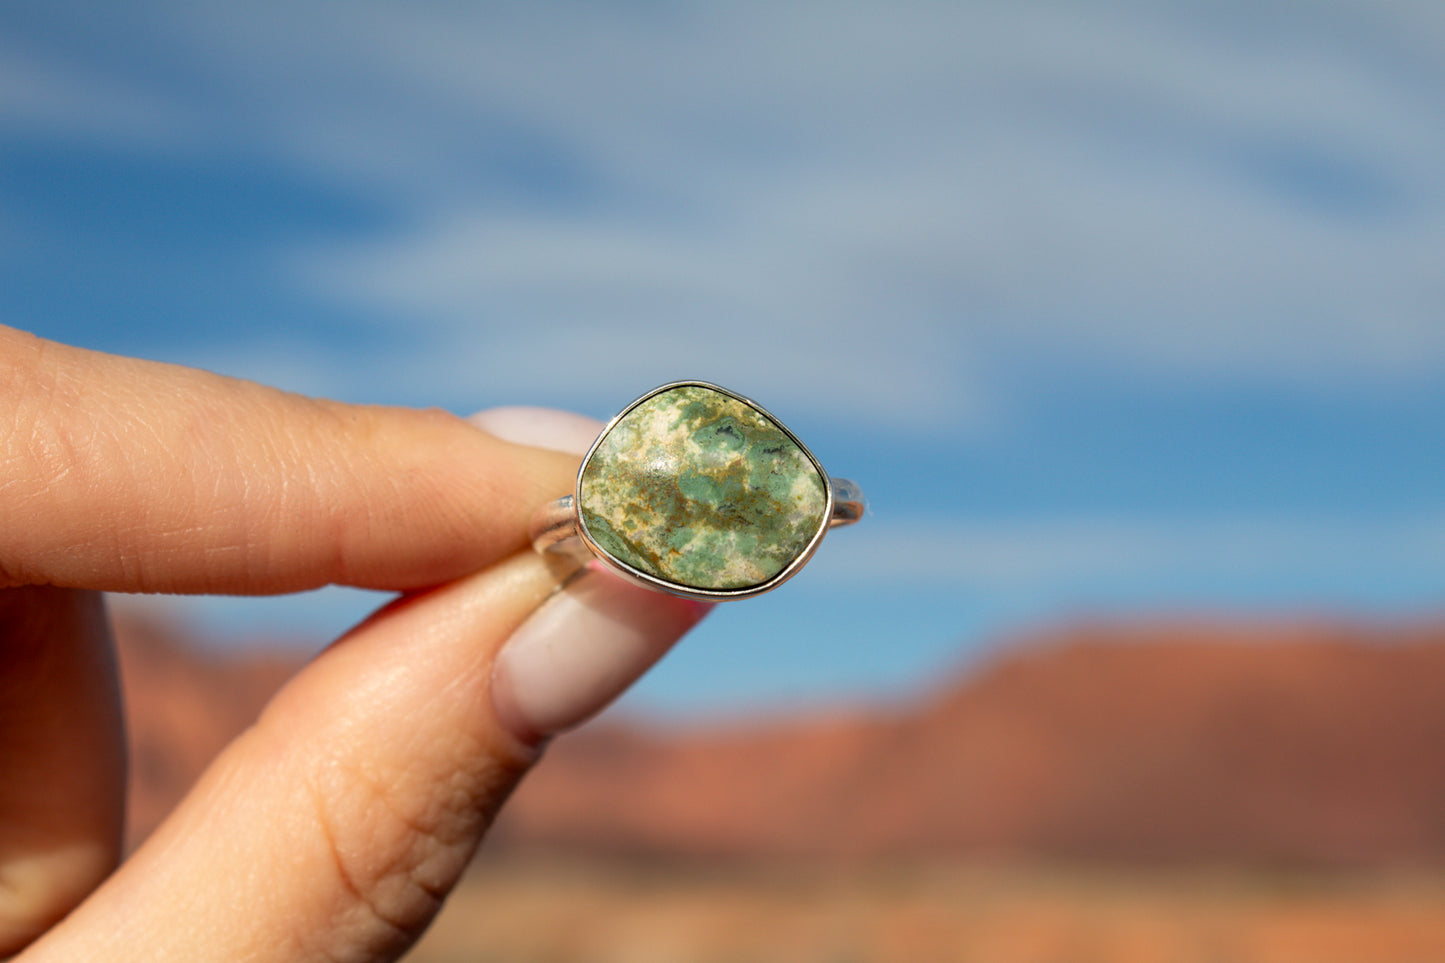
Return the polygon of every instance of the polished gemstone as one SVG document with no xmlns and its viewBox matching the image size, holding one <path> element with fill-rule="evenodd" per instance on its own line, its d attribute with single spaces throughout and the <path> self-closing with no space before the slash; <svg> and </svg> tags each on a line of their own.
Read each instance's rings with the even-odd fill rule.
<svg viewBox="0 0 1445 963">
<path fill-rule="evenodd" d="M 824 526 L 827 504 L 826 483 L 814 460 L 790 435 L 756 407 L 710 386 L 689 384 L 664 388 L 629 409 L 598 443 L 579 477 L 579 510 L 584 527 L 598 545 L 629 567 L 685 588 L 712 591 L 742 590 L 769 582 L 807 552 Z"/>
</svg>

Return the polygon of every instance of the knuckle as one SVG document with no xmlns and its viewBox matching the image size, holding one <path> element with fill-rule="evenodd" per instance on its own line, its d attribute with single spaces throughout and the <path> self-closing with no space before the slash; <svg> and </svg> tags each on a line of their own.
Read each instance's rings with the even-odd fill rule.
<svg viewBox="0 0 1445 963">
<path fill-rule="evenodd" d="M 8 509 L 0 519 L 0 586 L 17 586 L 45 580 L 46 556 L 40 549 L 57 532 L 73 532 L 72 544 L 103 538 L 85 527 L 84 514 L 75 507 L 90 493 L 109 490 L 114 480 L 99 475 L 97 451 L 111 451 L 116 440 L 108 435 L 105 415 L 86 403 L 86 389 L 57 355 L 58 347 L 34 337 L 5 329 L 0 340 L 0 395 L 6 402 L 4 420 L 0 422 L 0 498 Z"/>
<path fill-rule="evenodd" d="M 333 874 L 340 901 L 340 922 L 353 945 L 364 945 L 372 952 L 391 952 L 413 943 L 440 908 L 448 887 L 439 877 L 438 865 L 464 861 L 456 840 L 449 839 L 435 816 L 405 805 L 387 790 L 383 781 L 356 767 L 334 762 L 309 787 L 315 822 L 329 871 Z"/>
<path fill-rule="evenodd" d="M 77 444 L 68 414 L 71 407 L 66 390 L 57 372 L 44 361 L 42 347 L 38 344 L 19 350 L 9 344 L 0 357 L 0 390 L 7 401 L 8 422 L 0 439 L 0 454 L 4 467 L 3 478 L 0 482 L 0 494 L 13 504 L 15 499 L 33 497 L 36 485 L 48 485 L 64 479 L 73 469 Z"/>
</svg>

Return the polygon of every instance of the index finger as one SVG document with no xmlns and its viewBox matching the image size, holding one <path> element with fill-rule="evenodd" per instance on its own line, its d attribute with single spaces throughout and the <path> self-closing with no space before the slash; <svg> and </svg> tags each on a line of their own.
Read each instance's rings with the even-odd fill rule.
<svg viewBox="0 0 1445 963">
<path fill-rule="evenodd" d="M 0 402 L 9 416 L 0 425 L 0 585 L 49 584 L 117 591 L 267 594 L 338 584 L 401 590 L 439 583 L 490 564 L 526 545 L 526 524 L 536 506 L 571 489 L 576 457 L 509 444 L 445 412 L 353 405 L 313 399 L 210 373 L 72 348 L 0 326 Z"/>
</svg>

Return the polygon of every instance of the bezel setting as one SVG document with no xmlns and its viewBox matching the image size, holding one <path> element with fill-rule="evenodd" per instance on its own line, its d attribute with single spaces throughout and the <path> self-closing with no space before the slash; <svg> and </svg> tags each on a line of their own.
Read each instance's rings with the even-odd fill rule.
<svg viewBox="0 0 1445 963">
<path fill-rule="evenodd" d="M 578 470 L 571 505 L 576 534 L 591 553 L 614 573 L 630 581 L 652 589 L 691 599 L 719 601 L 752 597 L 769 591 L 791 578 L 810 559 L 832 523 L 835 505 L 835 489 L 833 481 L 818 460 L 801 440 L 768 410 L 748 397 L 706 381 L 686 380 L 662 385 L 639 397 L 613 417 L 598 435 L 584 457 Z M 757 583 L 738 587 L 716 588 L 686 583 L 641 569 L 616 555 L 590 530 L 583 507 L 583 485 L 595 457 L 613 431 L 637 409 L 658 396 L 684 388 L 698 388 L 715 393 L 749 408 L 782 434 L 804 457 L 821 482 L 824 500 L 816 528 L 801 549 L 774 574 Z"/>
</svg>

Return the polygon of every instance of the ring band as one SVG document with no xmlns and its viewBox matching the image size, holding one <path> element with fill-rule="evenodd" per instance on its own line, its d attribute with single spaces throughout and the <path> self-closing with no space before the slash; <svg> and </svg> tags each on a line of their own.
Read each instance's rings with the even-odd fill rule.
<svg viewBox="0 0 1445 963">
<path fill-rule="evenodd" d="M 689 598 L 721 600 L 751 597 L 773 589 L 802 568 L 829 529 L 858 522 L 867 509 L 860 487 L 850 480 L 830 477 L 803 443 L 765 409 L 743 396 L 706 382 L 686 381 L 659 386 L 630 404 L 606 425 L 581 462 L 574 492 L 539 507 L 529 531 L 535 550 L 596 559 L 624 578 L 654 589 Z"/>
</svg>

